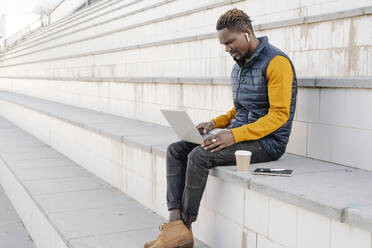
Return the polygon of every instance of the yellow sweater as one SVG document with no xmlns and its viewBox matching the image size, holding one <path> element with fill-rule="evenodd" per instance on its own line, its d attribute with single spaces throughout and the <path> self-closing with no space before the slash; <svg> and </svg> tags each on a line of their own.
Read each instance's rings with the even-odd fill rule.
<svg viewBox="0 0 372 248">
<path fill-rule="evenodd" d="M 262 138 L 278 129 L 287 122 L 289 118 L 292 93 L 293 69 L 288 59 L 279 55 L 274 57 L 269 64 L 266 77 L 268 81 L 268 94 L 270 106 L 268 113 L 254 122 L 243 126 L 231 129 L 236 143 L 249 140 L 256 140 Z M 224 128 L 227 127 L 231 119 L 235 118 L 236 110 L 233 108 L 225 114 L 213 119 L 216 128 L 220 127 Z"/>
</svg>

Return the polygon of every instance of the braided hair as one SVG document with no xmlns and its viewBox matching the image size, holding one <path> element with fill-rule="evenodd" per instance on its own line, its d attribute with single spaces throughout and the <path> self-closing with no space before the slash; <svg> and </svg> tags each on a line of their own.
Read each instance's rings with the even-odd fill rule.
<svg viewBox="0 0 372 248">
<path fill-rule="evenodd" d="M 253 30 L 250 17 L 243 11 L 236 8 L 229 10 L 220 16 L 217 22 L 216 29 L 218 31 L 227 28 L 232 31 L 239 31 L 243 32 L 246 27 L 248 27 L 252 32 Z"/>
</svg>

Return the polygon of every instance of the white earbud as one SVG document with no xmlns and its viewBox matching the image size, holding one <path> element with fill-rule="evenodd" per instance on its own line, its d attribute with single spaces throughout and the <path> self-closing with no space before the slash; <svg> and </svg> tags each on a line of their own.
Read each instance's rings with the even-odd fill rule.
<svg viewBox="0 0 372 248">
<path fill-rule="evenodd" d="M 248 42 L 250 42 L 250 40 L 248 34 L 249 33 L 245 33 L 245 35 L 247 39 Z"/>
</svg>

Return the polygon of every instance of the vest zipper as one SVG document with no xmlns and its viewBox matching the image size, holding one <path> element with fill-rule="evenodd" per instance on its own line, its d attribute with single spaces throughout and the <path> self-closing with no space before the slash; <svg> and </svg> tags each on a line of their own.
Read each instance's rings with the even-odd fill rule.
<svg viewBox="0 0 372 248">
<path fill-rule="evenodd" d="M 237 102 L 238 103 L 239 102 L 238 99 L 239 92 L 240 86 L 240 82 L 242 69 L 240 69 L 238 75 L 238 87 L 236 96 Z"/>
</svg>

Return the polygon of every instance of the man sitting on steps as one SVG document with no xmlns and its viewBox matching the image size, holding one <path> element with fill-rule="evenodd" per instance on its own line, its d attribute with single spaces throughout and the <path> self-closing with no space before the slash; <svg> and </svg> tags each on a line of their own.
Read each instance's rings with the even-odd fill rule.
<svg viewBox="0 0 372 248">
<path fill-rule="evenodd" d="M 279 159 L 285 151 L 288 142 L 295 110 L 297 90 L 297 82 L 294 67 L 287 55 L 277 48 L 269 44 L 267 37 L 256 38 L 252 28 L 250 17 L 242 11 L 237 9 L 231 9 L 219 17 L 216 27 L 220 43 L 225 46 L 225 51 L 230 53 L 236 63 L 233 68 L 231 75 L 234 108 L 228 112 L 208 122 L 200 123 L 196 128 L 202 133 L 206 133 L 216 127 L 228 128 L 205 140 L 201 146 L 188 142 L 182 141 L 171 144 L 168 148 L 166 157 L 167 177 L 167 203 L 169 211 L 169 223 L 161 225 L 161 233 L 157 239 L 146 244 L 144 248 L 165 248 L 184 247 L 191 248 L 194 244 L 191 225 L 197 218 L 200 203 L 205 187 L 210 169 L 216 166 L 236 165 L 234 152 L 238 150 L 248 150 L 252 152 L 251 163 L 265 162 Z"/>
</svg>

